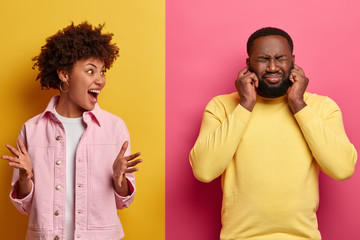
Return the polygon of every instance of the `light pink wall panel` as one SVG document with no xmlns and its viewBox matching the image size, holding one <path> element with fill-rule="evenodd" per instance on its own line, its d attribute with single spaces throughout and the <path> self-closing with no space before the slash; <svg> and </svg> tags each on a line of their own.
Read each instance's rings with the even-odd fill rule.
<svg viewBox="0 0 360 240">
<path fill-rule="evenodd" d="M 209 100 L 214 96 L 235 91 L 234 82 L 238 72 L 245 64 L 247 39 L 252 32 L 262 27 L 273 26 L 286 30 L 293 38 L 296 63 L 303 68 L 310 81 L 307 91 L 329 96 L 336 101 L 342 110 L 346 130 L 350 139 L 359 152 L 360 138 L 360 1 L 309 1 L 269 0 L 255 1 L 225 0 L 167 0 L 166 5 L 166 221 L 166 240 L 215 240 L 219 238 L 221 201 L 220 180 L 207 184 L 199 182 L 193 177 L 188 158 L 188 154 L 198 134 L 204 108 Z M 343 182 L 338 182 L 321 173 L 320 178 L 320 205 L 318 213 L 319 226 L 324 240 L 360 240 L 360 176 L 358 163 L 354 177 Z"/>
</svg>

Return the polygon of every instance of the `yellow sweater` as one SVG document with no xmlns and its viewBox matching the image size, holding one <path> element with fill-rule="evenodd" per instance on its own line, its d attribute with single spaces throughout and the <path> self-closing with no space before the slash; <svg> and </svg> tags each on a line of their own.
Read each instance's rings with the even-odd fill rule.
<svg viewBox="0 0 360 240">
<path fill-rule="evenodd" d="M 237 93 L 214 97 L 206 107 L 199 136 L 190 154 L 190 161 L 195 177 L 201 181 L 208 182 L 222 175 L 223 202 L 222 207 L 222 228 L 220 238 L 225 239 L 277 240 L 322 239 L 318 229 L 316 213 L 319 201 L 318 182 L 318 174 L 320 169 L 333 178 L 339 180 L 343 180 L 350 177 L 353 173 L 357 155 L 355 148 L 349 141 L 343 127 L 341 112 L 336 103 L 329 98 L 305 92 L 304 98 L 307 106 L 293 116 L 285 97 L 269 99 L 259 97 L 252 112 L 248 111 L 239 104 L 239 97 Z"/>
</svg>

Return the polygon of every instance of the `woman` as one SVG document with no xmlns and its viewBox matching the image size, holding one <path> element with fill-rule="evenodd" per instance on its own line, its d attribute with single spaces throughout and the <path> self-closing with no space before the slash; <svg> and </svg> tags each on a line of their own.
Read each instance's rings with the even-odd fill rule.
<svg viewBox="0 0 360 240">
<path fill-rule="evenodd" d="M 142 159 L 136 159 L 141 153 L 130 154 L 129 134 L 125 124 L 120 118 L 99 108 L 97 101 L 98 97 L 105 85 L 105 74 L 118 56 L 119 48 L 111 42 L 113 34 L 102 34 L 103 25 L 95 27 L 85 22 L 76 26 L 72 24 L 48 38 L 39 55 L 33 58 L 35 62 L 34 66 L 39 68 L 38 78 L 43 89 L 54 88 L 60 90 L 60 96 L 53 97 L 44 112 L 27 121 L 23 126 L 17 141 L 19 151 L 10 145 L 5 145 L 14 156 L 2 156 L 14 170 L 10 198 L 19 211 L 30 216 L 26 239 L 86 239 L 117 240 L 125 237 L 116 209 L 128 207 L 133 200 L 136 190 L 133 172 L 139 169 L 135 167 Z"/>
</svg>

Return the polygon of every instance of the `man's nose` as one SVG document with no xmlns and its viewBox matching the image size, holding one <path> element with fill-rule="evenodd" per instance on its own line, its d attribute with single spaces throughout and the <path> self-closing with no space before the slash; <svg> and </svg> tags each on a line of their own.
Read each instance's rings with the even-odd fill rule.
<svg viewBox="0 0 360 240">
<path fill-rule="evenodd" d="M 279 69 L 276 63 L 275 59 L 270 59 L 267 69 L 268 72 L 277 72 Z"/>
</svg>

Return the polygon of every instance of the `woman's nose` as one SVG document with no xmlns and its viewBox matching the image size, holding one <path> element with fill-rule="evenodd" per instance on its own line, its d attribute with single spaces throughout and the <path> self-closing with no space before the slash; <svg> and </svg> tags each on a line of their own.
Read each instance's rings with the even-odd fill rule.
<svg viewBox="0 0 360 240">
<path fill-rule="evenodd" d="M 96 77 L 95 82 L 96 84 L 101 85 L 105 84 L 105 82 L 106 80 L 104 75 L 100 74 Z"/>
</svg>

